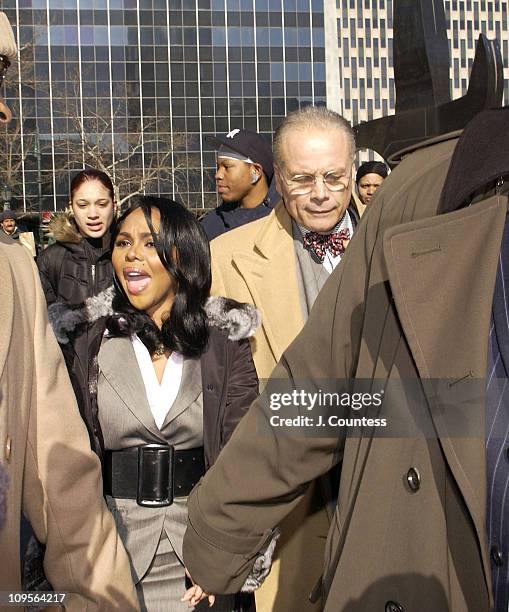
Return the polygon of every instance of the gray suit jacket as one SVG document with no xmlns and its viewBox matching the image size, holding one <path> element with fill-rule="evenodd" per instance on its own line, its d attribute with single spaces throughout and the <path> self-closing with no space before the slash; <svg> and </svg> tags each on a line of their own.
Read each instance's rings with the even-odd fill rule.
<svg viewBox="0 0 509 612">
<path fill-rule="evenodd" d="M 171 444 L 178 450 L 200 447 L 203 443 L 203 401 L 200 359 L 185 359 L 181 384 L 178 394 L 160 430 L 155 423 L 149 406 L 143 381 L 131 341 L 127 338 L 104 339 L 98 358 L 99 364 L 98 399 L 99 416 L 106 449 L 116 450 L 151 443 Z M 176 554 L 182 559 L 182 543 L 187 517 L 187 498 L 176 498 L 171 506 L 160 508 L 150 508 L 138 506 L 136 500 L 105 497 L 115 519 L 118 529 L 131 561 L 136 583 L 143 577 L 156 553 L 161 534 L 164 529 Z M 123 356 L 119 368 L 119 355 Z"/>
<path fill-rule="evenodd" d="M 155 423 L 146 396 L 144 384 L 130 338 L 108 338 L 103 341 L 98 357 L 99 373 L 97 392 L 99 420 L 106 449 L 128 448 L 148 443 L 170 443 L 180 450 L 204 446 L 205 463 L 207 469 L 215 460 L 241 418 L 257 395 L 258 384 L 248 340 L 231 341 L 226 332 L 210 327 L 209 344 L 200 359 L 186 359 L 179 392 L 160 430 Z M 164 528 L 176 554 L 182 559 L 182 542 L 187 516 L 187 498 L 176 498 L 171 506 L 162 509 L 141 507 L 133 500 L 107 498 L 108 505 L 116 521 L 119 532 L 130 557 L 135 580 L 140 581 L 156 552 L 160 537 Z"/>
</svg>

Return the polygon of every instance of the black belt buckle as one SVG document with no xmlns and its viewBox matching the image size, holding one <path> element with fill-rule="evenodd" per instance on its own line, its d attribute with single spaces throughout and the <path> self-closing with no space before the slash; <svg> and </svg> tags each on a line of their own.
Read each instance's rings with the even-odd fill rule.
<svg viewBox="0 0 509 612">
<path fill-rule="evenodd" d="M 173 501 L 174 451 L 174 447 L 170 445 L 156 444 L 149 444 L 138 447 L 138 472 L 137 495 L 136 500 L 138 505 L 148 507 L 162 507 L 171 505 Z"/>
</svg>

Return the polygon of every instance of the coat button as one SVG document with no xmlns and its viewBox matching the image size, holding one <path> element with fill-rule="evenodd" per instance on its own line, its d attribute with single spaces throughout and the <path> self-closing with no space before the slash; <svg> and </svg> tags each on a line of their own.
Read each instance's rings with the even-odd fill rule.
<svg viewBox="0 0 509 612">
<path fill-rule="evenodd" d="M 207 390 L 209 391 L 213 391 L 214 389 L 214 385 L 209 383 L 208 385 L 207 383 Z"/>
<path fill-rule="evenodd" d="M 388 601 L 385 606 L 385 612 L 405 612 L 403 606 L 402 607 L 399 603 L 392 601 Z"/>
<path fill-rule="evenodd" d="M 421 483 L 421 479 L 419 471 L 415 467 L 411 467 L 408 471 L 406 477 L 407 482 L 410 489 L 414 492 L 418 491 L 420 487 Z"/>
<path fill-rule="evenodd" d="M 12 449 L 12 440 L 9 434 L 6 438 L 5 447 L 5 461 L 10 462 L 11 453 Z"/>
<path fill-rule="evenodd" d="M 499 547 L 497 545 L 493 545 L 490 552 L 492 560 L 494 564 L 500 567 L 504 564 L 504 559 L 503 554 Z"/>
</svg>

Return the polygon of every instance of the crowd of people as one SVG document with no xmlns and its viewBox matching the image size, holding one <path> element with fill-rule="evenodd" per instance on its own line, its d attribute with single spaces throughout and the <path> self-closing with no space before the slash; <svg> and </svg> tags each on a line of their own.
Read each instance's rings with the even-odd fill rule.
<svg viewBox="0 0 509 612">
<path fill-rule="evenodd" d="M 407 612 L 507 612 L 509 599 L 508 497 L 509 417 L 506 388 L 509 358 L 506 282 L 509 252 L 508 191 L 504 177 L 509 176 L 509 108 L 480 113 L 463 131 L 408 150 L 390 176 L 385 162 L 366 162 L 355 171 L 355 134 L 346 119 L 325 107 L 306 106 L 289 114 L 275 131 L 271 147 L 262 135 L 239 128 L 212 140 L 217 149 L 216 185 L 222 204 L 199 220 L 180 203 L 153 195 L 134 196 L 120 211 L 109 176 L 93 168 L 73 175 L 68 209 L 50 223 L 54 242 L 34 259 L 16 239 L 16 220 L 9 211 L 0 220 L 0 322 L 0 555 L 11 562 L 0 569 L 0 591 L 19 591 L 25 564 L 24 586 L 40 584 L 46 603 L 66 592 L 65 609 L 164 612 L 212 609 L 224 612 L 364 611 Z M 369 424 L 354 433 L 346 427 L 316 431 L 277 430 L 267 397 L 274 386 L 297 392 L 304 383 L 316 392 L 327 382 L 342 391 L 364 382 L 386 394 L 379 410 L 387 422 L 419 424 L 421 435 L 383 435 Z M 0 12 L 0 59 L 6 67 L 17 52 L 6 16 Z M 31 525 L 31 543 L 20 550 L 20 515 Z M 10 110 L 0 101 L 0 120 L 8 123 Z M 307 410 L 294 403 L 290 413 L 299 417 Z M 403 393 L 399 381 L 410 382 L 412 394 Z M 41 574 L 26 580 L 28 567 Z"/>
</svg>

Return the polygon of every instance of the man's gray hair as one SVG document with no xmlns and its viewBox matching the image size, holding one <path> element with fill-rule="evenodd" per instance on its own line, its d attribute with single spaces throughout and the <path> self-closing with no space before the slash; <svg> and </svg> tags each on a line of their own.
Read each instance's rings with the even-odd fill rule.
<svg viewBox="0 0 509 612">
<path fill-rule="evenodd" d="M 285 117 L 279 127 L 276 129 L 273 140 L 273 149 L 274 163 L 281 166 L 284 162 L 282 154 L 282 146 L 286 133 L 292 130 L 302 130 L 312 128 L 316 128 L 325 130 L 340 129 L 344 134 L 348 144 L 350 152 L 351 162 L 353 163 L 356 151 L 355 136 L 352 128 L 349 122 L 337 113 L 323 106 L 307 106 L 290 113 Z"/>
</svg>

